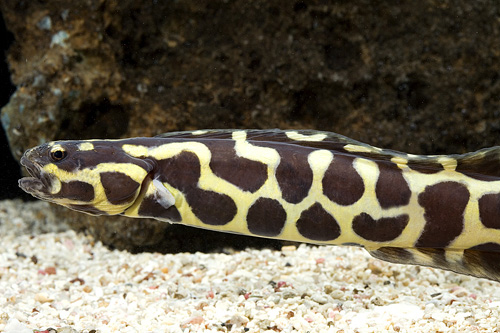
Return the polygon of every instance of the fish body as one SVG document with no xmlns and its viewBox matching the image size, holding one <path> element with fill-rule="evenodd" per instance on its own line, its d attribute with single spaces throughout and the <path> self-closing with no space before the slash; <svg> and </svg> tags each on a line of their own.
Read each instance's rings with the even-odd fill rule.
<svg viewBox="0 0 500 333">
<path fill-rule="evenodd" d="M 150 218 L 225 232 L 319 244 L 362 246 L 377 258 L 399 263 L 425 265 L 500 281 L 500 147 L 494 147 L 467 154 L 422 156 L 377 148 L 333 133 L 305 130 L 203 130 L 199 131 L 167 133 L 157 137 L 114 140 L 87 140 L 50 142 L 26 151 L 20 162 L 32 176 L 19 180 L 19 187 L 36 197 L 93 215 L 122 215 L 139 218 Z"/>
</svg>

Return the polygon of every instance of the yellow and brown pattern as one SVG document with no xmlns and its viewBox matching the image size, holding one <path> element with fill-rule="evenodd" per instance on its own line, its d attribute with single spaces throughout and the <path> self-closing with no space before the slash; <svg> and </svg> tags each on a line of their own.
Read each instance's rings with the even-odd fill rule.
<svg viewBox="0 0 500 333">
<path fill-rule="evenodd" d="M 132 217 L 150 217 L 165 221 L 221 231 L 319 244 L 352 245 L 363 246 L 375 257 L 394 262 L 425 265 L 500 281 L 500 146 L 462 155 L 419 156 L 373 147 L 333 133 L 305 130 L 202 130 L 198 131 L 169 133 L 153 138 L 135 138 L 119 140 L 92 140 L 51 142 L 28 150 L 20 161 L 32 175 L 19 181 L 20 187 L 35 197 L 91 214 L 106 215 L 119 214 Z"/>
</svg>

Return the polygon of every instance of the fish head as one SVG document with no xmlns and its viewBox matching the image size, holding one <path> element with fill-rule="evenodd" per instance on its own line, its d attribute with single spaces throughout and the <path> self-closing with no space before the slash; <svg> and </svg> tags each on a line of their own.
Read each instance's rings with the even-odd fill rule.
<svg viewBox="0 0 500 333">
<path fill-rule="evenodd" d="M 131 156 L 124 152 L 119 140 L 76 140 L 72 141 L 59 141 L 49 142 L 27 150 L 20 160 L 21 165 L 25 167 L 30 176 L 19 180 L 20 188 L 39 199 L 51 202 L 93 215 L 111 215 L 120 214 L 133 204 L 140 194 L 142 186 L 150 174 L 154 166 L 152 161 Z"/>
</svg>

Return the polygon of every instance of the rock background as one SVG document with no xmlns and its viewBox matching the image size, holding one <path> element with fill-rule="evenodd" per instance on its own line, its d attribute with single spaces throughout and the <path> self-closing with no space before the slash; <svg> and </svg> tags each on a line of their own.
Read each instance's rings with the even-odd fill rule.
<svg viewBox="0 0 500 333">
<path fill-rule="evenodd" d="M 500 5 L 494 1 L 462 1 L 376 2 L 365 0 L 342 2 L 306 1 L 150 1 L 146 2 L 90 0 L 83 2 L 51 0 L 41 2 L 2 0 L 0 9 L 14 42 L 8 47 L 7 60 L 15 92 L 2 110 L 2 123 L 14 157 L 18 159 L 26 148 L 54 139 L 112 138 L 153 135 L 168 131 L 208 128 L 308 128 L 333 131 L 378 146 L 419 154 L 460 153 L 498 144 L 497 136 L 500 131 L 500 58 Z M 136 251 L 145 248 L 164 248 L 165 242 L 174 243 L 168 225 L 146 220 L 97 219 L 61 210 L 78 230 L 86 230 L 107 244 Z M 8 179 L 17 178 L 17 167 L 9 167 Z"/>
</svg>

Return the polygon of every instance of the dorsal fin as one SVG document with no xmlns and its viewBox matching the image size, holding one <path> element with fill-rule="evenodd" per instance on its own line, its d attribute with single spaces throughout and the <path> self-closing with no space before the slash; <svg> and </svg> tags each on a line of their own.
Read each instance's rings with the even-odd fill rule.
<svg viewBox="0 0 500 333">
<path fill-rule="evenodd" d="M 500 177 L 500 147 L 492 147 L 461 155 L 414 155 L 388 149 L 383 149 L 331 132 L 311 130 L 298 130 L 292 129 L 288 130 L 272 129 L 257 130 L 253 129 L 248 130 L 232 129 L 208 129 L 204 130 L 173 132 L 161 134 L 156 137 L 202 140 L 231 140 L 235 131 L 245 131 L 247 141 L 264 141 L 296 145 L 329 150 L 335 153 L 362 157 L 377 161 L 390 161 L 394 158 L 401 158 L 408 161 L 409 167 L 422 173 L 437 173 L 447 168 L 454 169 L 456 160 L 456 171 L 463 173 L 473 178 L 483 180 L 495 180 Z"/>
<path fill-rule="evenodd" d="M 328 132 L 312 130 L 299 130 L 261 129 L 205 129 L 203 130 L 187 131 L 169 132 L 157 135 L 156 137 L 187 139 L 232 139 L 234 132 L 245 132 L 247 140 L 264 141 L 288 143 L 292 143 L 305 146 L 318 147 L 318 145 L 344 145 L 349 143 L 359 145 L 371 146 L 332 132 Z"/>
<path fill-rule="evenodd" d="M 245 132 L 247 141 L 264 141 L 302 146 L 314 148 L 327 149 L 336 152 L 352 155 L 358 155 L 363 154 L 376 156 L 383 160 L 389 160 L 395 156 L 406 156 L 406 154 L 395 151 L 377 148 L 335 133 L 322 131 L 310 130 L 298 130 L 292 129 L 288 130 L 272 129 L 265 129 L 261 130 L 251 129 L 208 129 L 204 130 L 171 132 L 158 135 L 157 137 L 168 138 L 185 139 L 204 140 L 208 139 L 213 140 L 224 140 L 233 139 L 233 132 Z M 344 147 L 352 148 L 350 151 Z"/>
<path fill-rule="evenodd" d="M 499 145 L 494 147 L 481 149 L 475 152 L 468 153 L 461 155 L 453 155 L 457 160 L 457 164 L 456 171 L 466 174 L 471 177 L 480 180 L 492 181 L 500 179 L 500 149 Z"/>
</svg>

